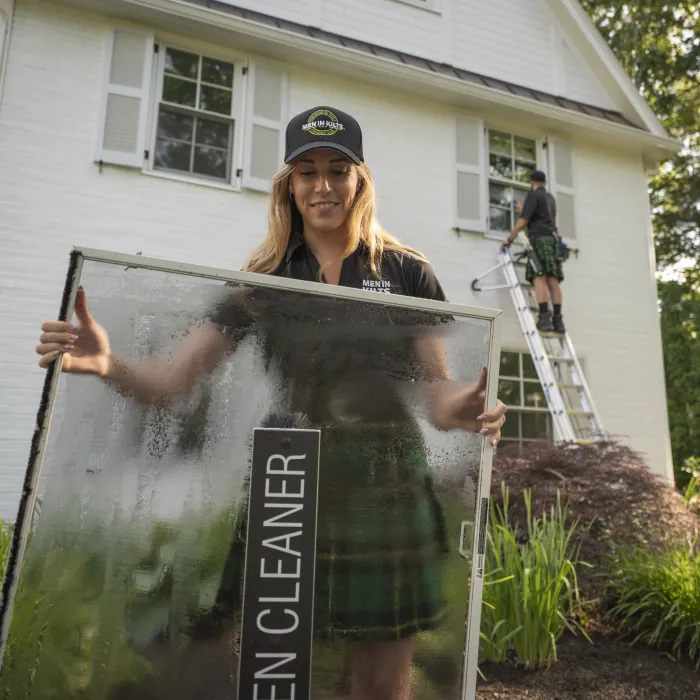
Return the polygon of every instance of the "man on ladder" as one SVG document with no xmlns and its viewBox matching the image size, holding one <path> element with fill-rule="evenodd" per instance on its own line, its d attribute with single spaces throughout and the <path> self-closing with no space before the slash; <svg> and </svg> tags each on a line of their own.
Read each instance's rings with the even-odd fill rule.
<svg viewBox="0 0 700 700">
<path fill-rule="evenodd" d="M 561 262 L 558 257 L 557 248 L 559 240 L 556 224 L 556 203 L 554 197 L 546 190 L 546 174 L 541 171 L 534 171 L 531 177 L 531 188 L 519 213 L 519 217 L 508 239 L 501 245 L 501 250 L 506 250 L 527 226 L 527 234 L 534 251 L 529 257 L 526 273 L 527 282 L 533 285 L 536 299 L 539 306 L 539 314 L 537 325 L 538 331 L 565 333 L 565 329 L 562 316 L 562 293 L 560 283 L 564 279 Z M 554 315 L 550 314 L 548 302 L 551 296 Z"/>
</svg>

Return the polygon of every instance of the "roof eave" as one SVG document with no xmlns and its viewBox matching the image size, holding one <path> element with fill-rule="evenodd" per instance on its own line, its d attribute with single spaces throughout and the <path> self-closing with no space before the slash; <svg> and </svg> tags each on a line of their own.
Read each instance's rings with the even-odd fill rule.
<svg viewBox="0 0 700 700">
<path fill-rule="evenodd" d="M 209 7 L 194 4 L 185 0 L 123 0 L 126 4 L 152 10 L 250 37 L 270 45 L 280 45 L 294 51 L 295 61 L 318 67 L 319 56 L 335 63 L 339 68 L 352 66 L 363 71 L 363 79 L 382 84 L 389 82 L 395 87 L 401 87 L 409 92 L 428 92 L 436 98 L 474 108 L 485 110 L 491 105 L 541 117 L 565 131 L 581 130 L 642 147 L 648 163 L 660 162 L 680 151 L 680 143 L 666 135 L 659 135 L 626 125 L 516 95 L 419 68 L 380 56 L 358 51 L 349 46 L 340 46 L 284 29 L 265 25 Z M 260 49 L 263 54 L 265 46 L 260 44 Z"/>
</svg>

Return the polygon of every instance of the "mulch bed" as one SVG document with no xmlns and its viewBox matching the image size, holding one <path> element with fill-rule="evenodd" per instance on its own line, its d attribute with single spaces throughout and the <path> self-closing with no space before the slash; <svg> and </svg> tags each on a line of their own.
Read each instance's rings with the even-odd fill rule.
<svg viewBox="0 0 700 700">
<path fill-rule="evenodd" d="M 696 509 L 688 507 L 679 493 L 650 472 L 640 455 L 614 442 L 573 449 L 559 446 L 534 448 L 522 453 L 501 449 L 494 462 L 491 493 L 496 502 L 501 502 L 501 481 L 505 482 L 510 492 L 510 519 L 524 524 L 526 515 L 522 492 L 531 488 L 534 514 L 540 514 L 556 502 L 557 490 L 567 506 L 570 520 L 581 519 L 581 559 L 593 565 L 592 569 L 580 568 L 579 578 L 585 613 L 582 621 L 595 643 L 590 645 L 582 636 L 565 635 L 558 649 L 559 661 L 545 671 L 529 672 L 508 664 L 486 665 L 481 669 L 487 680 L 480 682 L 477 697 L 481 700 L 526 698 L 532 700 L 649 700 L 700 698 L 700 674 L 689 661 L 677 661 L 662 651 L 621 641 L 606 614 L 614 598 L 605 564 L 620 546 L 662 547 L 669 542 L 688 542 L 700 534 L 700 518 Z"/>
<path fill-rule="evenodd" d="M 700 673 L 688 662 L 676 662 L 661 652 L 642 646 L 631 646 L 624 642 L 598 636 L 593 637 L 594 644 L 590 644 L 582 637 L 565 636 L 561 641 L 558 650 L 559 662 L 544 671 L 530 672 L 503 664 L 495 665 L 487 664 L 481 669 L 487 680 L 478 682 L 477 700 L 512 700 L 524 698 L 531 700 L 688 700 L 700 697 Z"/>
</svg>

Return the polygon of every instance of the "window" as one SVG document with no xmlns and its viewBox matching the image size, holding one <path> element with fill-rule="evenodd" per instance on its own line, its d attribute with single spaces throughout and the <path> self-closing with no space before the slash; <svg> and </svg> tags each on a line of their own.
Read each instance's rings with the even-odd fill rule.
<svg viewBox="0 0 700 700">
<path fill-rule="evenodd" d="M 521 137 L 499 131 L 489 130 L 488 137 L 489 209 L 489 230 L 496 232 L 510 232 L 517 218 L 516 203 L 522 204 L 530 188 L 530 176 L 537 167 L 537 144 L 535 140 Z"/>
<path fill-rule="evenodd" d="M 551 418 L 545 396 L 538 378 L 534 364 L 529 353 L 503 351 L 501 355 L 499 390 L 498 396 L 508 407 L 507 420 L 502 431 L 502 439 L 504 443 L 516 443 L 521 447 L 528 443 L 552 441 Z"/>
<path fill-rule="evenodd" d="M 287 73 L 273 62 L 247 61 L 222 49 L 222 56 L 205 49 L 200 53 L 181 47 L 159 45 L 152 34 L 118 28 L 111 35 L 106 49 L 105 74 L 95 161 L 212 185 L 270 192 L 272 176 L 282 164 L 287 116 L 289 79 Z"/>
<path fill-rule="evenodd" d="M 189 174 L 229 183 L 235 170 L 233 163 L 239 100 L 235 67 L 232 62 L 167 47 L 162 52 L 162 61 L 159 65 L 159 72 L 152 167 L 156 170 Z"/>
</svg>

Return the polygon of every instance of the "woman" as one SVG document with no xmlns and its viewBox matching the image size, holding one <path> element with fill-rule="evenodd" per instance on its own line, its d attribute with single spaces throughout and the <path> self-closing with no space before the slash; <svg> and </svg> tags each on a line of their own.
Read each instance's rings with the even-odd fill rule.
<svg viewBox="0 0 700 700">
<path fill-rule="evenodd" d="M 316 635 L 336 634 L 355 643 L 350 672 L 351 698 L 359 700 L 405 700 L 409 695 L 409 670 L 415 633 L 437 626 L 442 612 L 438 561 L 444 550 L 441 516 L 429 482 L 426 457 L 419 430 L 393 389 L 392 373 L 428 381 L 433 424 L 443 429 L 473 429 L 497 445 L 507 409 L 500 401 L 491 411 L 484 411 L 485 370 L 476 385 L 464 388 L 450 382 L 440 342 L 426 333 L 404 341 L 412 347 L 395 348 L 399 335 L 378 340 L 392 350 L 378 354 L 373 341 L 356 340 L 350 353 L 346 336 L 341 336 L 315 361 L 318 337 L 299 339 L 297 351 L 283 341 L 277 320 L 265 328 L 268 355 L 278 360 L 283 376 L 295 377 L 286 408 L 305 414 L 311 425 L 322 429 L 315 619 Z M 246 262 L 247 271 L 430 299 L 446 299 L 427 259 L 383 230 L 376 220 L 375 191 L 370 173 L 363 162 L 361 127 L 350 115 L 323 106 L 298 115 L 287 125 L 285 165 L 273 179 L 268 235 Z M 187 392 L 202 376 L 212 371 L 251 327 L 264 321 L 270 291 L 238 287 L 211 313 L 210 322 L 197 327 L 172 351 L 168 359 L 130 362 L 111 354 L 107 333 L 89 313 L 82 289 L 75 300 L 78 326 L 56 321 L 44 322 L 37 351 L 43 368 L 63 354 L 63 371 L 93 374 L 142 401 L 171 400 Z M 244 533 L 237 533 L 218 601 L 235 607 L 239 589 Z M 375 501 L 358 529 L 352 504 L 354 487 L 371 480 Z M 385 551 L 393 545 L 387 530 L 413 547 L 395 570 L 387 570 Z M 328 302 L 298 294 L 299 302 L 313 303 L 309 335 L 332 335 L 327 323 L 313 325 L 314 308 Z M 400 326 L 402 310 L 376 305 L 392 315 L 391 332 Z M 394 518 L 393 527 L 382 513 L 388 506 Z M 351 564 L 362 551 L 363 569 Z M 369 589 L 376 600 L 368 602 L 362 592 Z M 363 310 L 362 323 L 375 312 Z M 372 550 L 374 537 L 384 540 Z M 371 326 L 380 335 L 381 321 Z M 371 386 L 371 401 L 364 392 Z"/>
</svg>

